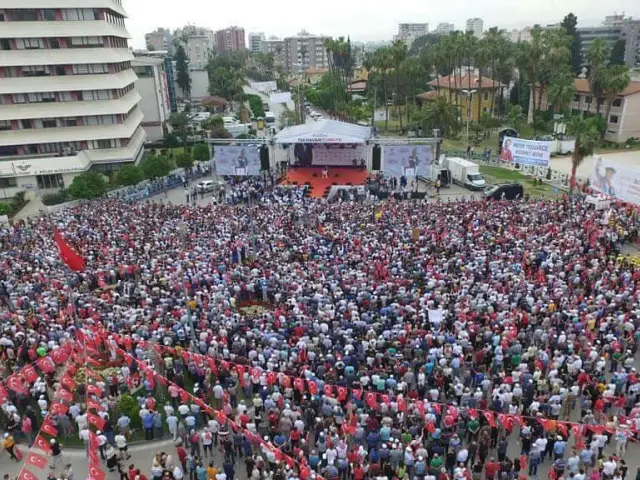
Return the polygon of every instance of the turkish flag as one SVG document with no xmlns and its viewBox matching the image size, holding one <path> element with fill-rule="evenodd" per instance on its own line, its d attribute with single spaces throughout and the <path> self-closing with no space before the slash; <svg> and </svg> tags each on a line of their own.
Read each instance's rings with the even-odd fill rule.
<svg viewBox="0 0 640 480">
<path fill-rule="evenodd" d="M 562 422 L 558 422 L 556 426 L 558 432 L 562 434 L 565 437 L 563 438 L 568 438 L 568 429 L 566 424 Z"/>
<path fill-rule="evenodd" d="M 308 383 L 309 392 L 313 395 L 317 395 L 318 391 L 318 387 L 315 381 L 310 381 L 306 382 Z"/>
<path fill-rule="evenodd" d="M 185 390 L 181 389 L 179 390 L 181 400 L 183 403 L 187 403 L 189 401 L 190 397 L 188 393 Z"/>
<path fill-rule="evenodd" d="M 337 392 L 338 398 L 340 401 L 344 401 L 347 397 L 348 392 L 347 388 L 342 386 L 338 386 L 337 388 Z"/>
<path fill-rule="evenodd" d="M 42 456 L 32 452 L 29 452 L 26 458 L 26 464 L 32 465 L 35 466 L 40 469 L 45 469 L 47 465 L 48 462 L 46 458 Z"/>
<path fill-rule="evenodd" d="M 14 392 L 23 394 L 27 392 L 27 390 L 24 385 L 23 380 L 20 376 L 14 374 L 9 377 L 5 381 L 7 387 Z"/>
<path fill-rule="evenodd" d="M 87 417 L 88 423 L 94 426 L 99 430 L 103 430 L 106 422 L 99 416 L 88 412 Z"/>
<path fill-rule="evenodd" d="M 310 477 L 311 473 L 310 467 L 303 465 L 300 467 L 300 479 L 302 480 L 306 480 Z"/>
<path fill-rule="evenodd" d="M 52 414 L 57 415 L 65 414 L 69 411 L 69 407 L 62 403 L 56 402 L 51 404 L 50 411 Z"/>
<path fill-rule="evenodd" d="M 94 385 L 88 385 L 86 390 L 88 394 L 92 394 L 98 396 L 99 398 L 102 394 L 102 391 L 98 386 Z"/>
<path fill-rule="evenodd" d="M 373 392 L 367 392 L 365 396 L 367 405 L 371 408 L 376 408 L 378 402 L 377 401 L 377 397 L 375 393 Z"/>
<path fill-rule="evenodd" d="M 294 381 L 294 385 L 297 390 L 301 393 L 304 393 L 305 389 L 304 380 L 300 378 L 295 378 Z"/>
<path fill-rule="evenodd" d="M 276 383 L 277 379 L 275 372 L 271 371 L 267 374 L 267 380 L 269 385 L 273 385 Z"/>
<path fill-rule="evenodd" d="M 17 476 L 17 480 L 38 480 L 38 477 L 31 472 L 25 468 L 22 468 L 18 477 Z"/>
<path fill-rule="evenodd" d="M 473 408 L 469 408 L 468 411 L 469 417 L 472 419 L 476 419 L 478 418 L 478 414 L 477 410 Z"/>
<path fill-rule="evenodd" d="M 353 395 L 357 400 L 361 400 L 362 398 L 362 393 L 363 393 L 362 389 L 353 389 L 352 391 Z"/>
<path fill-rule="evenodd" d="M 329 397 L 333 397 L 333 386 L 329 384 L 325 384 L 323 388 L 323 391 L 325 395 Z"/>
<path fill-rule="evenodd" d="M 39 358 L 36 362 L 37 366 L 43 371 L 47 373 L 51 373 L 55 371 L 56 366 L 54 362 L 51 358 L 47 357 Z"/>
<path fill-rule="evenodd" d="M 416 403 L 416 407 L 421 416 L 424 417 L 425 413 L 425 409 L 423 401 L 422 402 L 421 400 Z"/>
<path fill-rule="evenodd" d="M 2 383 L 0 383 L 0 403 L 3 403 L 6 398 L 8 397 L 8 393 L 6 389 Z"/>
<path fill-rule="evenodd" d="M 482 414 L 492 428 L 493 427 L 495 426 L 495 421 L 493 412 L 489 411 L 483 411 Z"/>
<path fill-rule="evenodd" d="M 164 377 L 159 374 L 156 374 L 154 378 L 160 384 L 166 387 L 167 385 L 168 387 L 168 380 Z"/>
<path fill-rule="evenodd" d="M 57 227 L 54 231 L 54 238 L 59 250 L 60 256 L 63 262 L 72 270 L 78 272 L 83 270 L 85 266 L 85 260 L 69 246 L 62 236 Z"/>
<path fill-rule="evenodd" d="M 521 455 L 520 458 L 520 462 L 521 468 L 522 470 L 526 469 L 527 465 L 528 456 L 526 455 Z"/>
<path fill-rule="evenodd" d="M 435 425 L 433 421 L 430 421 L 427 425 L 427 431 L 432 434 L 436 431 L 436 429 Z"/>
<path fill-rule="evenodd" d="M 51 351 L 50 356 L 55 363 L 59 365 L 67 361 L 69 355 L 68 354 L 64 349 L 58 348 Z"/>
<path fill-rule="evenodd" d="M 68 376 L 63 376 L 61 380 L 61 384 L 70 391 L 74 391 L 76 386 L 75 381 Z"/>
<path fill-rule="evenodd" d="M 390 403 L 390 398 L 389 396 L 385 394 L 381 394 L 381 399 L 384 404 L 389 405 Z"/>
<path fill-rule="evenodd" d="M 454 406 L 451 405 L 447 407 L 447 414 L 452 416 L 455 419 L 457 419 L 458 415 L 458 409 Z"/>
<path fill-rule="evenodd" d="M 38 448 L 47 454 L 51 454 L 51 448 L 49 442 L 40 435 L 38 435 L 35 439 L 35 440 L 33 444 L 34 447 Z"/>
<path fill-rule="evenodd" d="M 286 464 L 287 465 L 292 469 L 294 468 L 295 464 L 295 462 L 293 458 L 287 455 L 284 455 L 284 459 Z"/>
<path fill-rule="evenodd" d="M 38 375 L 35 369 L 32 365 L 26 365 L 22 370 L 22 375 L 28 384 L 32 384 L 38 379 Z"/>
<path fill-rule="evenodd" d="M 444 418 L 444 424 L 448 427 L 452 427 L 455 421 L 454 417 L 451 415 L 446 415 Z"/>
<path fill-rule="evenodd" d="M 223 425 L 227 423 L 227 418 L 223 411 L 219 410 L 218 412 L 217 410 L 217 419 L 219 424 Z"/>
<path fill-rule="evenodd" d="M 46 417 L 42 424 L 41 429 L 42 432 L 46 433 L 51 436 L 56 437 L 57 437 L 58 433 L 57 429 L 52 425 L 51 421 L 47 418 Z"/>
<path fill-rule="evenodd" d="M 89 469 L 89 476 L 90 480 L 104 480 L 106 479 L 106 475 L 104 471 L 97 465 L 91 465 Z"/>
<path fill-rule="evenodd" d="M 438 404 L 432 404 L 433 411 L 437 414 L 441 414 L 441 406 Z"/>
<path fill-rule="evenodd" d="M 239 382 L 241 387 L 245 387 L 245 376 L 244 378 L 245 371 L 245 367 L 242 365 L 236 365 L 235 367 L 238 377 Z"/>
<path fill-rule="evenodd" d="M 507 415 L 505 421 L 505 425 L 507 430 L 511 431 L 513 429 L 515 422 L 513 416 L 509 415 Z"/>
<path fill-rule="evenodd" d="M 61 388 L 56 392 L 56 397 L 61 399 L 67 402 L 71 402 L 73 399 L 73 394 L 69 392 L 63 388 Z"/>
<path fill-rule="evenodd" d="M 258 381 L 260 377 L 261 373 L 259 369 L 254 367 L 254 368 L 251 369 L 251 376 L 253 380 L 254 381 Z"/>
<path fill-rule="evenodd" d="M 572 424 L 571 428 L 572 432 L 577 438 L 582 436 L 583 432 L 583 426 L 580 424 Z"/>
</svg>

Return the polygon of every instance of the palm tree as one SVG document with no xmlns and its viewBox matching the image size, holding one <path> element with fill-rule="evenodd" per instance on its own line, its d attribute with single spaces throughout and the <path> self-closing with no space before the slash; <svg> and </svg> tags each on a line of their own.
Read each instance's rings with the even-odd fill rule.
<svg viewBox="0 0 640 480">
<path fill-rule="evenodd" d="M 624 65 L 610 65 L 603 70 L 601 81 L 602 87 L 606 100 L 606 110 L 605 119 L 608 125 L 612 105 L 618 95 L 626 89 L 631 81 L 628 67 Z M 601 134 L 601 139 L 604 139 L 604 136 L 607 130 L 603 130 Z"/>
<path fill-rule="evenodd" d="M 517 62 L 520 75 L 525 77 L 530 86 L 531 92 L 533 114 L 535 114 L 536 100 L 536 83 L 538 78 L 541 61 L 543 56 L 542 33 L 542 29 L 535 26 L 531 33 L 533 38 L 530 43 L 523 42 L 517 44 L 518 49 Z"/>
<path fill-rule="evenodd" d="M 537 80 L 539 85 L 538 100 L 536 110 L 540 112 L 542 99 L 546 88 L 553 83 L 556 76 L 566 76 L 565 73 L 571 61 L 571 39 L 563 28 L 544 30 L 542 34 L 542 41 L 544 54 L 541 62 Z M 566 78 L 562 79 L 566 82 Z"/>
<path fill-rule="evenodd" d="M 571 160 L 572 164 L 570 178 L 570 193 L 572 193 L 576 183 L 576 173 L 578 168 L 586 157 L 593 155 L 595 145 L 599 137 L 599 131 L 596 122 L 597 119 L 593 117 L 589 118 L 584 118 L 580 116 L 574 116 L 569 121 L 567 127 L 567 132 L 575 138 L 575 145 Z"/>
<path fill-rule="evenodd" d="M 415 112 L 414 117 L 414 122 L 425 132 L 429 132 L 434 129 L 438 129 L 443 137 L 447 132 L 456 133 L 460 129 L 459 112 L 456 106 L 452 105 L 446 97 L 442 96 L 438 96 L 435 100 L 429 103 L 429 105 Z"/>
<path fill-rule="evenodd" d="M 487 41 L 484 39 L 478 42 L 474 56 L 474 65 L 478 70 L 478 92 L 482 93 L 482 79 L 489 61 L 491 53 L 490 46 Z M 482 108 L 481 106 L 482 102 L 478 100 L 477 115 L 478 120 L 481 118 Z"/>
<path fill-rule="evenodd" d="M 569 64 L 568 64 L 553 76 L 547 92 L 548 103 L 553 107 L 553 112 L 565 112 L 570 106 L 576 91 L 575 86 L 575 81 L 571 70 Z"/>
<path fill-rule="evenodd" d="M 388 130 L 388 107 L 387 84 L 387 74 L 392 65 L 392 55 L 389 47 L 383 47 L 375 50 L 374 60 L 374 64 L 376 68 L 382 76 L 383 84 L 383 94 L 385 109 L 385 132 Z"/>
<path fill-rule="evenodd" d="M 492 27 L 485 35 L 484 40 L 489 56 L 490 70 L 490 77 L 493 81 L 495 86 L 497 75 L 497 61 L 503 54 L 504 46 L 506 42 L 503 32 L 496 27 Z M 490 115 L 493 116 L 495 101 L 495 93 L 491 100 Z"/>
<path fill-rule="evenodd" d="M 522 107 L 520 105 L 516 105 L 510 104 L 507 110 L 507 123 L 518 132 L 523 122 L 526 120 L 523 111 Z"/>
<path fill-rule="evenodd" d="M 401 70 L 404 74 L 409 85 L 411 100 L 411 111 L 415 111 L 416 101 L 416 85 L 420 78 L 426 73 L 427 75 L 430 70 L 428 66 L 428 59 L 424 58 L 427 56 L 428 49 L 425 48 L 421 53 L 419 58 L 413 56 L 406 59 L 401 66 Z M 410 121 L 410 114 L 409 103 L 405 101 L 406 105 L 406 111 L 407 125 Z M 426 60 L 427 65 L 424 64 Z"/>
<path fill-rule="evenodd" d="M 599 38 L 592 41 L 587 51 L 586 58 L 589 65 L 589 80 L 591 97 L 592 103 L 596 103 L 597 114 L 599 112 L 600 104 L 597 100 L 601 93 L 601 89 L 600 85 L 601 79 L 601 74 L 606 61 L 609 57 L 609 47 L 605 40 Z M 590 104 L 587 111 L 589 112 L 590 108 Z"/>
<path fill-rule="evenodd" d="M 394 102 L 399 119 L 399 126 L 402 130 L 402 116 L 399 112 L 399 83 L 401 71 L 400 70 L 401 63 L 406 59 L 407 53 L 407 46 L 402 40 L 395 40 L 391 46 L 391 57 L 394 70 L 394 81 L 395 85 Z"/>
</svg>

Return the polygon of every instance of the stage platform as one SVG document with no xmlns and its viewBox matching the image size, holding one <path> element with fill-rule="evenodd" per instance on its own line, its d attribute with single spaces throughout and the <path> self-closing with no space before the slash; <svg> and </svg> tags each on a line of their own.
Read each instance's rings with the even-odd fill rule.
<svg viewBox="0 0 640 480">
<path fill-rule="evenodd" d="M 369 175 L 367 171 L 351 167 L 329 167 L 329 174 L 328 178 L 322 178 L 322 167 L 301 167 L 297 169 L 290 168 L 285 176 L 280 183 L 284 185 L 291 185 L 296 184 L 301 186 L 308 183 L 310 187 L 309 197 L 320 198 L 325 197 L 332 185 L 363 185 Z"/>
</svg>

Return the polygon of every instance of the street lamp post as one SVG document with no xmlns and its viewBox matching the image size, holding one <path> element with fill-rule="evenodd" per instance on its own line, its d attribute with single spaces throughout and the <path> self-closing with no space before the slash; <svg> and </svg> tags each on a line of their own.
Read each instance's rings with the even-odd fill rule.
<svg viewBox="0 0 640 480">
<path fill-rule="evenodd" d="M 472 101 L 473 95 L 478 91 L 475 89 L 471 90 L 463 89 L 462 91 L 464 95 L 468 97 L 467 109 L 467 113 L 466 136 L 466 141 L 468 147 L 469 145 L 469 136 L 470 122 L 472 105 Z"/>
</svg>

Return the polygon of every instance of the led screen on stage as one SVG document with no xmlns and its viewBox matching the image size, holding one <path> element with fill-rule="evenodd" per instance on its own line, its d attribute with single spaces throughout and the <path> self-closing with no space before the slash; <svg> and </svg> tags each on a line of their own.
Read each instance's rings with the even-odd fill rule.
<svg viewBox="0 0 640 480">
<path fill-rule="evenodd" d="M 293 145 L 293 155 L 289 157 L 291 164 L 302 166 L 361 166 L 366 160 L 367 146 L 359 144 L 321 144 L 299 143 Z"/>
<path fill-rule="evenodd" d="M 429 168 L 433 161 L 433 148 L 429 145 L 402 145 L 398 146 L 384 146 L 384 166 L 383 170 L 386 175 L 399 177 L 404 176 L 412 177 L 417 176 L 427 176 Z"/>
<path fill-rule="evenodd" d="M 220 175 L 237 176 L 254 176 L 260 174 L 260 146 L 219 146 L 215 145 L 215 157 L 217 173 Z"/>
</svg>

